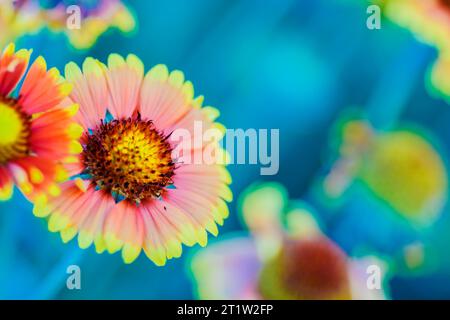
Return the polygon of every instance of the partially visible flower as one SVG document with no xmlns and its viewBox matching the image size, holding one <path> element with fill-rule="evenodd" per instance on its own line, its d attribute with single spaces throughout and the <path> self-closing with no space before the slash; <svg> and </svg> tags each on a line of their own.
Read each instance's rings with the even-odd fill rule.
<svg viewBox="0 0 450 320">
<path fill-rule="evenodd" d="M 14 40 L 23 35 L 35 33 L 46 27 L 52 31 L 64 33 L 67 35 L 70 42 L 75 48 L 84 49 L 91 47 L 101 35 L 111 28 L 116 28 L 123 32 L 130 32 L 134 29 L 136 24 L 133 15 L 127 7 L 119 0 L 76 0 L 72 1 L 62 0 L 18 0 L 14 1 L 10 0 L 0 0 L 0 41 L 0 46 Z"/>
<path fill-rule="evenodd" d="M 427 87 L 429 91 L 437 96 L 445 97 L 445 99 L 450 103 L 450 80 L 448 76 L 450 69 L 450 50 L 440 54 L 437 60 L 432 67 L 428 72 Z"/>
<path fill-rule="evenodd" d="M 446 0 L 374 0 L 373 2 L 381 5 L 384 13 L 386 17 L 403 27 L 411 30 L 418 39 L 437 48 L 439 52 L 439 61 L 435 64 L 431 70 L 431 77 L 428 82 L 433 85 L 429 88 L 448 98 L 450 97 L 449 83 L 447 77 L 441 76 L 448 73 L 448 57 L 450 53 L 450 1 Z"/>
<path fill-rule="evenodd" d="M 401 129 L 383 132 L 376 132 L 368 122 L 362 119 L 352 119 L 343 124 L 341 133 L 342 139 L 336 147 L 338 156 L 334 163 L 330 172 L 324 180 L 323 187 L 326 195 L 331 198 L 340 198 L 353 182 L 359 181 L 379 199 L 390 206 L 397 213 L 412 222 L 419 225 L 426 225 L 433 222 L 440 215 L 447 200 L 448 182 L 448 175 L 446 167 L 440 155 L 434 146 L 422 135 L 411 130 Z"/>
<path fill-rule="evenodd" d="M 450 2 L 446 0 L 376 0 L 373 2 L 380 4 L 383 9 L 383 13 L 391 20 L 404 27 L 409 29 L 421 40 L 441 49 L 450 49 L 450 44 L 449 40 L 450 34 Z"/>
<path fill-rule="evenodd" d="M 11 42 L 13 42 L 22 35 L 36 33 L 41 29 L 43 22 L 39 14 L 39 10 L 35 7 L 22 10 L 20 0 L 15 1 L 9 0 L 0 0 L 0 48 L 2 48 Z"/>
<path fill-rule="evenodd" d="M 82 132 L 80 127 L 72 119 L 78 108 L 75 104 L 65 104 L 63 101 L 71 91 L 71 85 L 65 83 L 56 68 L 48 70 L 44 58 L 38 57 L 26 73 L 32 50 L 20 50 L 15 53 L 15 46 L 11 43 L 3 52 L 0 58 L 0 200 L 9 199 L 12 195 L 14 183 L 29 198 L 34 201 L 45 202 L 49 195 L 57 195 L 61 192 L 56 184 L 66 177 L 62 164 L 70 159 L 72 155 L 81 152 L 81 147 L 77 141 Z M 17 93 L 14 94 L 16 87 L 23 78 L 23 83 Z"/>
<path fill-rule="evenodd" d="M 250 230 L 251 236 L 234 236 L 227 240 L 220 241 L 196 253 L 193 257 L 190 265 L 199 298 L 204 299 L 278 299 L 301 300 L 385 299 L 384 288 L 387 264 L 377 258 L 369 257 L 355 259 L 348 256 L 331 240 L 322 233 L 318 223 L 307 206 L 297 204 L 289 209 L 292 204 L 287 202 L 285 189 L 277 184 L 271 183 L 251 187 L 244 194 L 240 202 L 243 218 Z M 381 272 L 379 289 L 367 287 L 368 267 L 373 265 L 378 266 Z"/>
<path fill-rule="evenodd" d="M 259 289 L 261 296 L 267 299 L 300 300 L 308 299 L 334 300 L 348 300 L 352 298 L 348 261 L 346 254 L 335 244 L 330 240 L 325 237 L 319 236 L 309 239 L 288 239 L 283 245 L 281 252 L 266 263 L 261 272 L 259 283 Z"/>
<path fill-rule="evenodd" d="M 76 119 L 83 128 L 82 145 L 83 151 L 68 167 L 71 179 L 62 185 L 63 193 L 47 203 L 36 203 L 34 214 L 40 217 L 49 217 L 48 225 L 51 232 L 60 232 L 63 241 L 67 242 L 78 235 L 78 243 L 81 248 L 87 248 L 94 244 L 97 252 L 101 253 L 106 250 L 110 253 L 121 251 L 124 262 L 131 263 L 139 256 L 142 250 L 158 266 L 164 265 L 168 259 L 180 257 L 182 253 L 182 244 L 192 246 L 198 243 L 204 247 L 207 242 L 207 231 L 214 235 L 218 234 L 217 224 L 222 225 L 228 214 L 227 202 L 231 201 L 233 196 L 228 186 L 231 182 L 231 178 L 223 162 L 187 161 L 190 155 L 198 155 L 208 150 L 220 157 L 225 154 L 216 139 L 200 145 L 195 142 L 199 137 L 194 130 L 199 123 L 206 130 L 221 126 L 214 121 L 219 115 L 218 109 L 202 106 L 203 97 L 195 98 L 192 82 L 186 81 L 181 71 L 169 72 L 165 65 L 157 65 L 144 76 L 144 64 L 134 55 L 129 55 L 126 59 L 116 54 L 110 54 L 107 66 L 92 58 L 86 58 L 81 69 L 74 62 L 66 65 L 66 79 L 75 87 L 67 101 L 80 104 L 80 111 Z M 181 142 L 171 138 L 181 132 L 186 134 L 186 140 Z"/>
<path fill-rule="evenodd" d="M 116 28 L 123 32 L 131 32 L 135 27 L 135 21 L 133 16 L 129 9 L 119 0 L 78 0 L 74 1 L 58 0 L 47 1 L 31 0 L 27 1 L 40 3 L 41 11 L 42 16 L 50 30 L 57 32 L 64 32 L 68 37 L 72 45 L 77 48 L 84 49 L 92 46 L 102 34 L 110 28 Z M 71 11 L 76 5 L 80 10 L 80 25 L 76 26 L 78 11 Z"/>
</svg>

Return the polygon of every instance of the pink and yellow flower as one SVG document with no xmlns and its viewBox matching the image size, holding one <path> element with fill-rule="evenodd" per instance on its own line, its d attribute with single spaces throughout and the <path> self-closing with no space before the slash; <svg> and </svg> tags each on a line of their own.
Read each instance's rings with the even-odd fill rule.
<svg viewBox="0 0 450 320">
<path fill-rule="evenodd" d="M 21 10 L 18 5 L 20 1 L 16 1 L 17 5 L 11 0 L 0 0 L 0 48 L 5 47 L 8 43 L 13 42 L 22 35 L 35 33 L 39 31 L 43 25 L 43 22 L 39 14 L 39 12 L 36 8 L 32 10 Z"/>
<path fill-rule="evenodd" d="M 34 34 L 46 27 L 54 32 L 66 34 L 70 42 L 75 48 L 84 49 L 91 47 L 101 35 L 111 28 L 116 28 L 121 31 L 126 33 L 134 30 L 136 23 L 132 13 L 120 0 L 98 0 L 92 1 L 78 0 L 69 2 L 58 0 L 48 2 L 44 2 L 37 0 L 0 0 L 0 41 L 0 46 L 15 40 L 19 37 L 26 34 Z"/>
<path fill-rule="evenodd" d="M 421 40 L 441 49 L 450 49 L 450 44 L 449 40 L 450 34 L 450 2 L 446 0 L 379 0 L 374 3 L 380 3 L 383 8 L 383 13 L 391 20 L 404 27 L 409 29 Z"/>
<path fill-rule="evenodd" d="M 16 52 L 14 44 L 10 44 L 4 51 L 0 58 L 0 200 L 6 200 L 12 196 L 13 186 L 17 185 L 22 192 L 33 201 L 45 202 L 49 195 L 57 195 L 60 191 L 56 184 L 66 177 L 61 163 L 82 150 L 76 140 L 81 136 L 80 126 L 74 123 L 72 119 L 77 110 L 77 105 L 64 103 L 72 87 L 64 82 L 57 69 L 47 70 L 46 62 L 42 57 L 38 57 L 27 72 L 31 50 L 20 50 Z M 23 79 L 23 83 L 18 93 L 14 94 L 16 88 Z"/>
<path fill-rule="evenodd" d="M 288 202 L 286 190 L 280 185 L 275 183 L 267 183 L 250 187 L 241 198 L 240 205 L 243 219 L 250 231 L 250 235 L 236 235 L 218 242 L 198 251 L 191 260 L 190 267 L 196 286 L 198 298 L 203 299 L 270 299 L 299 300 L 337 300 L 360 299 L 386 299 L 385 283 L 387 263 L 375 257 L 351 258 L 321 231 L 319 224 L 308 206 L 297 202 L 295 206 Z M 367 283 L 367 271 L 369 266 L 378 266 L 381 273 L 380 288 L 368 288 Z"/>
<path fill-rule="evenodd" d="M 49 231 L 60 232 L 63 241 L 68 242 L 77 235 L 80 248 L 87 248 L 94 244 L 97 252 L 101 253 L 107 250 L 110 254 L 121 250 L 124 263 L 132 263 L 143 251 L 158 266 L 164 265 L 167 259 L 176 258 L 182 254 L 182 244 L 192 246 L 197 243 L 203 246 L 207 244 L 207 231 L 214 235 L 218 233 L 217 224 L 222 225 L 228 214 L 227 201 L 232 201 L 232 194 L 228 186 L 231 182 L 231 178 L 224 164 L 199 162 L 193 163 L 180 161 L 184 156 L 212 148 L 218 155 L 224 153 L 216 139 L 203 147 L 189 143 L 181 144 L 170 137 L 177 130 L 193 134 L 195 123 L 201 123 L 204 129 L 221 126 L 214 122 L 220 112 L 213 107 L 202 107 L 203 97 L 195 98 L 192 83 L 185 80 L 182 71 L 169 71 L 165 65 L 154 66 L 145 76 L 143 63 L 133 54 L 125 58 L 113 53 L 109 57 L 107 66 L 92 58 L 86 58 L 81 69 L 74 62 L 66 65 L 66 79 L 75 87 L 67 103 L 79 103 L 80 111 L 76 118 L 84 131 L 81 141 L 83 151 L 67 168 L 72 179 L 62 184 L 62 195 L 42 204 L 36 203 L 34 214 L 40 217 L 49 217 Z"/>
<path fill-rule="evenodd" d="M 427 87 L 429 91 L 433 94 L 437 96 L 445 97 L 446 101 L 450 103 L 450 82 L 448 76 L 450 69 L 450 50 L 440 53 L 437 60 L 429 71 L 427 81 Z"/>
<path fill-rule="evenodd" d="M 329 173 L 325 178 L 322 185 L 324 193 L 328 199 L 338 199 L 343 198 L 352 185 L 361 185 L 375 198 L 386 204 L 399 216 L 418 227 L 426 226 L 436 221 L 442 213 L 447 200 L 448 186 L 448 172 L 445 163 L 437 149 L 426 136 L 414 130 L 400 128 L 395 130 L 383 131 L 376 131 L 366 119 L 357 119 L 344 120 L 337 135 L 342 138 L 335 145 L 337 157 Z"/>
<path fill-rule="evenodd" d="M 384 14 L 391 20 L 403 27 L 410 29 L 415 34 L 418 39 L 435 47 L 439 50 L 439 56 L 438 60 L 431 69 L 428 82 L 433 93 L 437 93 L 448 98 L 450 97 L 449 80 L 442 75 L 447 73 L 449 67 L 450 45 L 450 1 L 446 0 L 375 0 L 374 2 L 382 5 Z"/>
<path fill-rule="evenodd" d="M 91 47 L 101 35 L 111 28 L 116 28 L 122 32 L 130 32 L 134 29 L 136 24 L 132 12 L 119 0 L 102 0 L 90 1 L 80 0 L 68 2 L 58 0 L 53 2 L 53 6 L 47 7 L 41 7 L 41 15 L 49 29 L 56 32 L 64 32 L 68 37 L 71 44 L 76 48 L 83 49 Z M 31 0 L 27 2 L 36 2 Z M 79 21 L 80 25 L 76 26 Z M 72 26 L 69 29 L 68 25 Z"/>
</svg>

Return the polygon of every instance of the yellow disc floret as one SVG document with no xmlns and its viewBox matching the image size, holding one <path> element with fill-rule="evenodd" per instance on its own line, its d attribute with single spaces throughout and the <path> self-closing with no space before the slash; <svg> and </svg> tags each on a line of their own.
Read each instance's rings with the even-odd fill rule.
<svg viewBox="0 0 450 320">
<path fill-rule="evenodd" d="M 22 112 L 19 106 L 12 100 L 8 100 L 6 101 L 0 100 L 0 164 L 5 163 L 13 159 L 21 158 L 29 153 L 28 140 L 30 133 L 30 118 Z"/>
<path fill-rule="evenodd" d="M 420 135 L 407 131 L 396 131 L 378 136 L 374 147 L 368 155 L 362 173 L 362 179 L 374 193 L 386 201 L 401 214 L 410 219 L 422 221 L 431 219 L 439 214 L 446 200 L 447 188 L 447 172 L 444 164 L 436 150 Z"/>
<path fill-rule="evenodd" d="M 98 188 L 105 190 L 117 197 L 122 197 L 132 202 L 138 203 L 145 199 L 159 197 L 163 192 L 165 187 L 171 184 L 175 166 L 171 157 L 172 149 L 167 139 L 155 129 L 151 121 L 143 121 L 138 117 L 104 123 L 91 134 L 85 136 L 85 145 L 83 155 L 85 168 L 85 173 L 89 174 Z"/>
</svg>

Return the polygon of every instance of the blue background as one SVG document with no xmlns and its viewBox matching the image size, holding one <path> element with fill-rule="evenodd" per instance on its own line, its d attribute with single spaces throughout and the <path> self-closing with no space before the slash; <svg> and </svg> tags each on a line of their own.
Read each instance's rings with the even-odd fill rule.
<svg viewBox="0 0 450 320">
<path fill-rule="evenodd" d="M 447 247 L 450 240 L 447 214 L 425 235 L 395 225 L 379 218 L 377 205 L 358 197 L 333 212 L 322 205 L 312 190 L 315 180 L 323 171 L 327 156 L 331 127 L 342 111 L 349 106 L 365 109 L 377 127 L 388 127 L 404 121 L 416 123 L 432 132 L 439 142 L 443 151 L 448 150 L 450 139 L 450 108 L 444 101 L 431 98 L 424 88 L 424 75 L 437 54 L 434 49 L 418 42 L 409 32 L 384 20 L 380 31 L 366 28 L 366 8 L 352 1 L 312 0 L 167 0 L 162 1 L 126 1 L 136 14 L 139 26 L 135 33 L 125 36 L 113 29 L 103 36 L 91 50 L 82 52 L 71 49 L 63 35 L 55 36 L 46 31 L 20 39 L 20 46 L 34 48 L 34 57 L 42 53 L 50 66 L 62 69 L 68 61 L 82 62 L 87 55 L 105 61 L 112 51 L 122 54 L 135 53 L 144 61 L 147 69 L 158 63 L 168 64 L 169 69 L 181 69 L 193 83 L 197 94 L 205 94 L 205 104 L 218 107 L 223 112 L 219 120 L 229 128 L 251 128 L 280 129 L 280 170 L 277 176 L 260 177 L 258 166 L 244 165 L 229 167 L 234 179 L 232 189 L 236 196 L 247 186 L 256 181 L 279 181 L 287 187 L 291 198 L 303 198 L 315 206 L 326 223 L 328 234 L 349 251 L 360 245 L 370 246 L 381 253 L 396 257 L 401 244 L 422 237 L 435 250 L 437 259 L 431 267 L 432 271 L 424 274 L 402 274 L 391 279 L 392 298 L 450 298 L 450 262 Z M 17 191 L 13 201 L 0 204 L 0 298 L 63 299 L 150 299 L 193 298 L 193 288 L 185 263 L 194 249 L 185 248 L 182 258 L 169 261 L 165 268 L 156 267 L 143 254 L 133 265 L 124 265 L 119 255 L 96 254 L 93 248 L 84 251 L 77 248 L 76 241 L 64 246 L 58 235 L 49 233 L 45 221 L 34 217 L 28 204 Z M 69 291 L 66 287 L 66 267 L 71 264 L 80 265 L 82 273 L 82 291 Z M 231 215 L 220 231 L 219 240 L 231 231 L 241 229 L 235 201 L 231 205 Z"/>
</svg>

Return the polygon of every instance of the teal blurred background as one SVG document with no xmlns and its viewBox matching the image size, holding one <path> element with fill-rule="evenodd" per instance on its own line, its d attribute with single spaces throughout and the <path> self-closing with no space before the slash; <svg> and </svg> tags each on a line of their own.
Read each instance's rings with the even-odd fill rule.
<svg viewBox="0 0 450 320">
<path fill-rule="evenodd" d="M 448 207 L 436 225 L 425 233 L 398 226 L 378 214 L 379 208 L 366 198 L 358 196 L 336 210 L 325 207 L 312 191 L 315 180 L 324 172 L 331 127 L 344 109 L 350 106 L 365 109 L 372 123 L 379 128 L 388 128 L 405 121 L 417 124 L 431 132 L 439 140 L 444 159 L 450 143 L 450 107 L 443 101 L 431 98 L 425 89 L 423 79 L 429 65 L 437 57 L 434 49 L 418 42 L 408 31 L 383 20 L 382 30 L 369 30 L 366 26 L 366 6 L 350 1 L 326 0 L 199 0 L 131 1 L 126 2 L 136 15 L 139 27 L 132 35 L 124 35 L 111 29 L 88 51 L 73 50 L 63 35 L 58 36 L 46 31 L 20 39 L 18 46 L 34 48 L 34 57 L 43 54 L 49 65 L 62 69 L 68 61 L 82 62 L 86 56 L 93 56 L 105 62 L 111 52 L 123 54 L 136 53 L 148 68 L 159 63 L 167 64 L 170 69 L 181 69 L 193 83 L 197 94 L 204 94 L 206 104 L 219 108 L 222 114 L 219 120 L 229 128 L 280 129 L 280 172 L 275 176 L 260 176 L 258 166 L 232 164 L 229 168 L 233 177 L 232 189 L 237 198 L 244 188 L 256 181 L 279 181 L 287 187 L 291 198 L 302 198 L 315 207 L 326 224 L 328 235 L 349 252 L 360 246 L 368 246 L 380 254 L 396 257 L 403 244 L 422 241 L 432 248 L 434 260 L 430 262 L 429 271 L 416 274 L 407 272 L 393 277 L 390 284 L 392 298 L 450 298 L 450 256 L 447 249 L 450 242 Z M 119 255 L 96 254 L 93 248 L 84 251 L 77 248 L 76 241 L 63 246 L 58 235 L 49 233 L 45 221 L 34 217 L 28 204 L 17 191 L 13 200 L 0 204 L 0 299 L 194 299 L 193 286 L 185 265 L 195 248 L 185 248 L 182 258 L 169 261 L 165 267 L 157 267 L 143 255 L 133 265 L 124 265 Z M 82 289 L 71 291 L 66 288 L 66 267 L 72 264 L 80 265 L 82 274 Z M 220 230 L 219 240 L 230 232 L 243 229 L 236 215 L 236 200 L 231 206 L 231 215 Z"/>
</svg>

